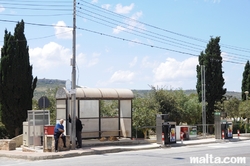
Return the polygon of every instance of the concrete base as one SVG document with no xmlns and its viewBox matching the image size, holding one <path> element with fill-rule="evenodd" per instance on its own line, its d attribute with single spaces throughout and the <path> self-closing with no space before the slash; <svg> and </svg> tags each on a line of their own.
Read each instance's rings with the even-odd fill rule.
<svg viewBox="0 0 250 166">
<path fill-rule="evenodd" d="M 2 139 L 4 140 L 0 140 L 0 150 L 8 150 L 8 151 L 12 150 L 16 150 L 16 142 L 14 140 L 8 139 Z"/>
<path fill-rule="evenodd" d="M 54 135 L 45 135 L 44 140 L 44 146 L 43 151 L 46 152 L 55 152 L 55 144 Z M 68 135 L 66 135 L 66 148 L 63 147 L 63 141 L 60 137 L 58 144 L 58 151 L 66 151 L 71 149 L 70 138 L 70 136 Z"/>
</svg>

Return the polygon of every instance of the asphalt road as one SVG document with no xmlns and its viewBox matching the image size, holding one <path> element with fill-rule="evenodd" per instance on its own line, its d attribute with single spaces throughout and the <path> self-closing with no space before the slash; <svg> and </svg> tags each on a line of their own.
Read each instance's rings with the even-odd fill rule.
<svg viewBox="0 0 250 166">
<path fill-rule="evenodd" d="M 77 166 L 91 166 L 95 165 L 104 166 L 136 166 L 140 165 L 147 166 L 170 166 L 205 165 L 250 165 L 250 140 L 246 141 L 233 142 L 221 143 L 217 143 L 198 145 L 187 146 L 167 148 L 147 150 L 133 151 L 124 152 L 116 153 L 111 153 L 99 155 L 82 156 L 78 157 L 68 158 L 49 160 L 31 161 L 23 160 L 18 160 L 7 158 L 0 158 L 0 165 L 3 166 L 44 166 Z M 190 157 L 196 157 L 195 160 L 199 163 L 191 163 Z M 222 162 L 227 162 L 223 164 Z"/>
</svg>

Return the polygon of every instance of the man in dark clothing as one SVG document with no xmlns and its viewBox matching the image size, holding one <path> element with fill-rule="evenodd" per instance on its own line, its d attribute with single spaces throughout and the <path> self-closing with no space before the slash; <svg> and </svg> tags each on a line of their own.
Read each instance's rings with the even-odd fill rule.
<svg viewBox="0 0 250 166">
<path fill-rule="evenodd" d="M 82 123 L 80 119 L 76 116 L 76 132 L 77 144 L 77 148 L 81 148 L 82 146 L 82 139 L 81 134 L 82 130 L 83 126 L 82 128 Z M 71 118 L 69 114 L 69 121 L 71 124 Z"/>
<path fill-rule="evenodd" d="M 59 123 L 57 123 L 54 129 L 54 133 L 55 145 L 55 152 L 58 152 L 58 142 L 60 137 L 62 138 L 64 146 L 62 147 L 66 148 L 66 138 L 64 134 L 63 135 L 64 131 L 64 127 L 63 124 L 64 120 L 62 119 L 60 119 Z"/>
</svg>

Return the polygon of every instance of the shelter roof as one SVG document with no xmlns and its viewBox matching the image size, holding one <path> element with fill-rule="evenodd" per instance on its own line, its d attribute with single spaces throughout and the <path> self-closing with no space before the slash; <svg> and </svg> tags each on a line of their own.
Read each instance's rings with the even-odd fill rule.
<svg viewBox="0 0 250 166">
<path fill-rule="evenodd" d="M 76 94 L 76 99 L 133 99 L 134 97 L 134 95 L 132 91 L 128 89 L 121 89 L 103 88 L 76 88 L 75 92 Z M 56 99 L 64 99 L 71 98 L 70 92 L 65 88 L 59 88 L 56 94 Z"/>
</svg>

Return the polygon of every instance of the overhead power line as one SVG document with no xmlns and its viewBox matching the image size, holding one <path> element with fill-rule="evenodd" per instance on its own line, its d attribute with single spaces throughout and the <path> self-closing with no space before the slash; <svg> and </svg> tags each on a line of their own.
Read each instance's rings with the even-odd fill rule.
<svg viewBox="0 0 250 166">
<path fill-rule="evenodd" d="M 193 40 L 205 43 L 208 43 L 208 40 L 201 39 L 186 35 L 172 31 L 161 28 L 157 26 L 151 25 L 128 17 L 114 12 L 103 8 L 96 5 L 88 2 L 84 0 L 80 0 L 80 2 L 82 2 L 88 5 L 89 6 L 83 5 L 86 7 L 88 7 L 94 10 L 97 10 L 101 12 L 105 13 L 122 18 L 128 19 L 129 20 L 134 21 L 140 24 L 145 25 L 152 28 L 166 32 L 182 37 Z M 246 48 L 239 47 L 225 44 L 221 43 L 221 47 L 223 47 L 234 50 L 239 51 L 250 53 L 250 49 Z M 77 4 L 81 5 L 83 4 L 79 3 Z"/>
<path fill-rule="evenodd" d="M 56 11 L 70 11 L 73 9 L 67 8 L 45 8 L 47 9 L 43 8 L 35 8 L 21 7 L 10 7 L 8 6 L 3 8 L 14 9 L 29 10 L 42 10 L 49 11 L 47 10 Z"/>
<path fill-rule="evenodd" d="M 170 45 L 175 47 L 182 48 L 188 50 L 194 50 L 194 48 L 197 52 L 197 50 L 201 51 L 201 49 L 200 49 L 186 45 L 179 43 L 178 43 L 171 41 L 158 37 L 157 37 L 143 33 L 144 32 L 140 32 L 135 30 L 131 31 L 128 29 L 124 28 L 124 30 L 123 31 L 127 33 L 132 34 L 136 36 L 148 39 L 154 41 L 164 44 Z M 100 24 L 101 24 L 108 27 L 113 28 L 113 27 L 104 23 L 99 22 L 92 19 L 86 18 L 88 17 L 83 17 L 79 15 L 76 16 L 83 18 L 84 18 L 97 23 Z M 138 32 L 139 34 L 134 33 L 134 31 Z M 144 35 L 149 35 L 147 36 Z M 182 47 L 183 46 L 185 47 Z"/>
<path fill-rule="evenodd" d="M 64 13 L 58 14 L 60 13 L 56 14 L 1 14 L 0 12 L 0 15 L 5 16 L 14 16 L 12 17 L 16 16 L 14 17 L 19 16 L 23 17 L 23 16 L 27 17 L 28 16 L 33 17 L 37 17 L 52 16 L 67 16 L 71 15 L 69 16 L 73 15 L 71 13 L 63 14 Z"/>
<path fill-rule="evenodd" d="M 146 46 L 153 48 L 155 48 L 169 51 L 178 53 L 192 56 L 198 57 L 199 55 L 186 52 L 167 48 L 154 45 L 152 45 L 145 43 L 132 40 L 119 37 L 103 33 L 87 29 L 83 28 L 77 27 L 77 29 L 86 31 L 97 34 L 102 35 L 108 37 L 114 38 L 120 40 L 134 43 Z M 239 62 L 227 60 L 223 60 L 223 61 L 237 64 L 244 64 L 243 62 Z"/>
<path fill-rule="evenodd" d="M 203 46 L 188 42 L 174 38 L 161 34 L 146 30 L 145 28 L 141 28 L 137 26 L 130 25 L 130 24 L 123 21 L 123 22 L 116 19 L 111 18 L 105 15 L 107 13 L 106 10 L 97 8 L 89 7 L 93 10 L 88 10 L 89 5 L 86 9 L 86 6 L 81 4 L 82 3 L 78 3 L 77 9 L 77 16 L 88 20 L 107 27 L 114 29 L 118 26 L 119 26 L 121 31 L 124 32 L 128 33 L 154 41 L 164 44 L 167 44 L 176 47 L 188 50 L 196 50 L 200 51 L 205 50 L 205 46 Z M 250 57 L 250 56 L 230 52 L 222 50 L 222 52 L 225 52 L 226 54 L 225 56 L 231 59 L 236 59 L 238 55 L 239 57 L 240 55 L 239 59 L 243 59 L 247 61 Z M 124 16 L 123 15 L 119 15 L 119 18 L 124 18 Z M 114 15 L 118 15 L 117 13 L 114 13 Z M 96 12 L 100 11 L 100 13 Z M 113 11 L 112 14 L 113 16 Z M 137 21 L 136 19 L 135 22 Z M 193 47 L 196 46 L 198 47 Z M 196 48 L 199 47 L 201 48 Z"/>
<path fill-rule="evenodd" d="M 123 41 L 127 41 L 129 42 L 138 44 L 146 46 L 153 48 L 161 49 L 163 50 L 167 50 L 169 51 L 178 53 L 183 54 L 194 56 L 200 56 L 198 55 L 193 53 L 171 49 L 161 46 L 148 44 L 146 43 L 140 42 L 133 40 L 128 39 L 115 36 L 107 34 L 104 33 L 91 30 L 79 27 L 77 27 L 77 29 L 86 31 L 90 32 L 104 36 L 113 38 L 118 39 Z M 70 26 L 65 26 L 53 25 L 49 24 L 35 23 L 25 22 L 25 24 L 30 25 L 36 26 L 51 27 L 56 27 L 73 28 Z M 239 64 L 245 64 L 245 60 L 244 62 L 238 59 L 244 59 L 242 58 L 238 58 L 231 56 L 232 57 L 230 58 L 235 60 L 224 60 L 222 61 L 232 63 Z M 6 20 L 0 19 L 1 22 L 7 22 L 16 23 L 19 21 Z M 226 55 L 224 56 L 228 57 L 231 57 L 230 56 Z M 44 38 L 49 37 L 50 36 L 45 36 Z M 43 38 L 43 37 L 41 37 L 39 38 Z"/>
<path fill-rule="evenodd" d="M 57 25 L 45 24 L 39 23 L 35 23 L 25 22 L 25 24 L 38 26 L 51 27 L 59 27 L 72 28 L 72 26 L 67 26 Z M 0 19 L 1 22 L 7 22 L 14 23 L 18 23 L 19 21 L 6 20 Z"/>
</svg>

